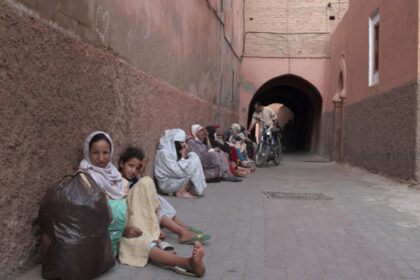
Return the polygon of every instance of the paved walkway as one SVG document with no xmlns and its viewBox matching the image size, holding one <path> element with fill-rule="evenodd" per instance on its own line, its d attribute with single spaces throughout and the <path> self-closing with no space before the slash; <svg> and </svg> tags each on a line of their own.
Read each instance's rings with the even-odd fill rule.
<svg viewBox="0 0 420 280">
<path fill-rule="evenodd" d="M 178 216 L 184 221 L 213 235 L 213 239 L 205 244 L 207 273 L 203 279 L 215 280 L 220 279 L 289 279 L 335 279 L 420 279 L 420 191 L 354 168 L 345 168 L 313 156 L 292 155 L 286 156 L 281 166 L 262 168 L 241 183 L 228 183 L 210 184 L 202 198 L 195 200 L 168 198 L 178 211 Z M 190 279 L 150 264 L 141 269 L 119 265 L 99 279 Z M 191 255 L 191 246 L 177 244 L 175 235 L 167 232 L 167 241 L 177 245 L 178 255 Z M 35 279 L 39 274 L 39 267 L 20 279 Z M 275 198 L 282 193 L 295 193 L 297 197 Z M 326 199 L 320 200 L 307 194 L 324 194 Z M 282 192 L 271 196 L 266 192 Z"/>
</svg>

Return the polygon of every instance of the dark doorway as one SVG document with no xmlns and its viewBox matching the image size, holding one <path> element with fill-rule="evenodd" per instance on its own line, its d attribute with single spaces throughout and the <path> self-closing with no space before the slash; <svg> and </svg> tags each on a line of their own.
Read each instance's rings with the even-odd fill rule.
<svg viewBox="0 0 420 280">
<path fill-rule="evenodd" d="M 260 101 L 263 105 L 267 106 L 273 103 L 280 103 L 289 108 L 294 114 L 293 128 L 295 133 L 292 142 L 288 144 L 289 150 L 315 152 L 317 148 L 319 133 L 319 123 L 322 107 L 322 98 L 318 90 L 310 83 L 304 79 L 294 75 L 285 75 L 273 79 L 264 84 L 255 94 L 250 103 L 248 113 L 248 126 L 251 121 L 252 115 L 254 112 L 254 103 Z M 290 137 L 288 141 L 290 142 Z"/>
</svg>

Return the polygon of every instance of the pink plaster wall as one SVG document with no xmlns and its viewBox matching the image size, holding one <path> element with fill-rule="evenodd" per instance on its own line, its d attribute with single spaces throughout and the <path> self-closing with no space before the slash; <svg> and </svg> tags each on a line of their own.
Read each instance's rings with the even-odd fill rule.
<svg viewBox="0 0 420 280">
<path fill-rule="evenodd" d="M 336 124 L 343 127 L 342 153 L 344 161 L 367 169 L 373 172 L 379 173 L 402 180 L 419 180 L 420 153 L 418 92 L 419 10 L 419 1 L 405 0 L 398 1 L 364 0 L 352 0 L 347 13 L 332 36 L 331 47 L 330 82 L 327 102 L 327 111 L 333 112 L 332 98 L 337 92 L 345 92 L 344 117 L 341 124 Z M 376 9 L 379 9 L 380 20 L 379 49 L 379 83 L 369 87 L 369 18 Z M 344 89 L 340 91 L 339 80 L 340 69 L 344 74 Z"/>
<path fill-rule="evenodd" d="M 308 81 L 316 87 L 324 100 L 328 96 L 329 58 L 294 58 L 290 59 L 286 58 L 262 58 L 244 57 L 241 66 L 241 83 L 240 92 L 239 117 L 241 124 L 246 125 L 248 116 L 248 109 L 250 101 L 259 88 L 267 82 L 277 77 L 287 74 L 292 74 L 300 77 Z M 325 110 L 325 104 L 324 106 L 323 110 Z"/>
<path fill-rule="evenodd" d="M 232 55 L 235 60 L 229 64 L 232 69 L 239 73 L 240 57 L 242 53 L 243 19 L 242 15 L 243 7 L 243 1 L 223 1 L 224 7 L 220 7 L 221 1 L 200 0 L 196 1 L 184 0 L 175 1 L 169 0 L 139 1 L 135 0 L 115 1 L 111 0 L 97 1 L 74 0 L 70 1 L 64 0 L 51 1 L 39 0 L 16 0 L 11 2 L 22 3 L 42 18 L 51 21 L 69 33 L 77 36 L 81 39 L 100 48 L 111 50 L 114 54 L 136 67 L 160 80 L 188 93 L 199 97 L 215 104 L 219 94 L 219 83 L 223 60 L 222 48 L 226 54 L 225 57 Z M 237 104 L 225 103 L 221 105 L 230 110 L 237 110 Z"/>
<path fill-rule="evenodd" d="M 10 279 L 39 260 L 39 227 L 36 220 L 39 203 L 47 188 L 63 176 L 76 170 L 82 155 L 82 146 L 85 138 L 92 130 L 104 130 L 114 138 L 116 150 L 114 164 L 121 150 L 131 145 L 142 147 L 152 159 L 157 141 L 166 129 L 178 127 L 188 130 L 192 123 L 213 124 L 219 121 L 225 128 L 237 121 L 240 61 L 231 44 L 225 37 L 223 18 L 207 1 L 145 1 L 21 1 L 25 6 L 13 1 L 0 1 L 0 162 L 4 167 L 0 172 L 0 247 L 0 279 Z M 230 20 L 233 26 L 242 24 L 239 17 Z M 238 36 L 234 31 L 230 38 Z"/>
<path fill-rule="evenodd" d="M 366 0 L 352 0 L 346 15 L 332 36 L 331 47 L 330 89 L 327 103 L 328 111 L 333 111 L 332 98 L 338 90 L 338 77 L 340 69 L 340 60 L 344 59 L 346 68 L 346 89 L 347 95 L 346 104 L 356 103 L 368 97 L 382 93 L 395 87 L 417 79 L 418 51 L 418 1 L 406 0 L 396 1 Z M 369 35 L 368 21 L 370 16 L 378 7 L 380 12 L 380 57 L 379 84 L 369 87 L 368 83 Z"/>
</svg>

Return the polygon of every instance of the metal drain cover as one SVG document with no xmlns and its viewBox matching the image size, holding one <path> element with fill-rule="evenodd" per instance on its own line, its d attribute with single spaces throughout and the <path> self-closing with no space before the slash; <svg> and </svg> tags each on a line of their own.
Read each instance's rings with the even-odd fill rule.
<svg viewBox="0 0 420 280">
<path fill-rule="evenodd" d="M 300 200 L 331 200 L 333 199 L 321 193 L 302 193 L 282 192 L 263 192 L 266 197 L 270 199 L 279 199 Z"/>
</svg>

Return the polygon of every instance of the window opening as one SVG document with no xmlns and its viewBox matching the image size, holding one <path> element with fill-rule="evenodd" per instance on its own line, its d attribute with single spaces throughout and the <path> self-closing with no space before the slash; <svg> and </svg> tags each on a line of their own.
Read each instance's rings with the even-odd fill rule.
<svg viewBox="0 0 420 280">
<path fill-rule="evenodd" d="M 379 69 L 379 23 L 377 23 L 374 28 L 375 35 L 374 36 L 375 40 L 374 45 L 374 72 L 377 72 Z"/>
</svg>

